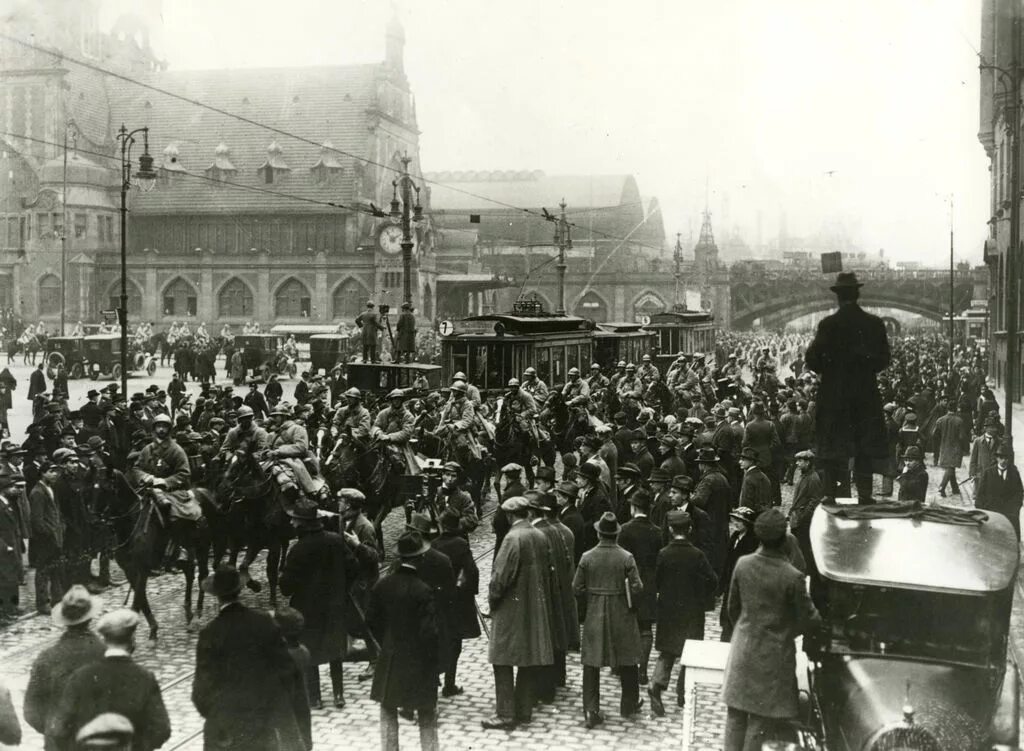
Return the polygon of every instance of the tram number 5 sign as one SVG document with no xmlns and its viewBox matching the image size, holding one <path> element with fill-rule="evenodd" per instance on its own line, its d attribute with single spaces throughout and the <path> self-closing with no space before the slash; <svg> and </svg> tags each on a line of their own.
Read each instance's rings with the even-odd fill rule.
<svg viewBox="0 0 1024 751">
<path fill-rule="evenodd" d="M 452 335 L 455 331 L 455 327 L 452 321 L 448 320 L 445 320 L 440 323 L 439 328 L 439 332 L 441 336 L 448 336 Z"/>
</svg>

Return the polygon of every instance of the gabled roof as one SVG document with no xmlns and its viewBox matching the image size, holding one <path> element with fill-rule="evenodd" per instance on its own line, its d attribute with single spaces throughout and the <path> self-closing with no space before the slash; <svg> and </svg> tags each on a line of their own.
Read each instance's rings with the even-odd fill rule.
<svg viewBox="0 0 1024 751">
<path fill-rule="evenodd" d="M 159 72 L 143 79 L 149 84 L 314 141 L 309 144 L 123 81 L 110 81 L 111 120 L 134 128 L 149 126 L 150 152 L 158 157 L 172 141 L 179 150 L 179 161 L 189 173 L 201 175 L 210 166 L 229 170 L 224 158 L 238 171 L 230 182 L 265 187 L 259 168 L 269 161 L 274 168 L 293 170 L 281 185 L 267 188 L 315 200 L 348 203 L 354 200 L 354 174 L 337 184 L 317 183 L 308 172 L 321 158 L 321 144 L 328 140 L 338 149 L 361 156 L 367 155 L 369 109 L 375 105 L 379 64 L 296 68 Z M 333 212 L 337 209 L 245 190 L 231 189 L 185 175 L 177 181 L 133 198 L 134 214 L 247 212 L 302 213 Z M 288 159 L 277 164 L 268 153 L 268 146 L 275 138 Z M 332 155 L 347 169 L 357 160 L 336 152 Z M 227 153 L 216 153 L 221 143 L 227 147 Z M 141 144 L 136 145 L 133 155 L 141 151 Z"/>
</svg>

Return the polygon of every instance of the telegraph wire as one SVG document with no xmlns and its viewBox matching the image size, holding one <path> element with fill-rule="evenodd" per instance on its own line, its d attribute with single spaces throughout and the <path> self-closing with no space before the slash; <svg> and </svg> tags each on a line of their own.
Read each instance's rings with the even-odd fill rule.
<svg viewBox="0 0 1024 751">
<path fill-rule="evenodd" d="M 66 61 L 125 82 L 251 125 L 323 149 L 324 144 L 285 130 L 162 88 L 100 66 L 1 32 L 0 38 L 54 58 L 58 61 Z M 418 177 L 426 184 L 430 184 L 509 209 L 519 214 L 525 214 L 549 221 L 555 221 L 552 217 L 534 209 L 525 208 L 434 180 L 422 176 Z M 663 253 L 665 248 L 645 244 L 566 221 L 568 226 L 600 236 L 605 239 L 621 243 L 631 242 L 635 246 Z M 355 160 L 398 174 L 403 174 L 399 168 L 333 147 L 327 147 L 327 151 L 332 151 Z M 383 218 L 383 212 L 357 207 L 342 207 Z"/>
</svg>

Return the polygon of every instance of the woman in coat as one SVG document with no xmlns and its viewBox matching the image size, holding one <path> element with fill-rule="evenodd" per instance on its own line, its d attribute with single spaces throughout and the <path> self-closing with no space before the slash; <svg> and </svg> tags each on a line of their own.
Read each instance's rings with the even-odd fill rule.
<svg viewBox="0 0 1024 751">
<path fill-rule="evenodd" d="M 604 720 L 600 710 L 600 668 L 610 666 L 618 668 L 622 690 L 619 713 L 626 718 L 640 709 L 638 667 L 642 659 L 642 644 L 636 615 L 631 608 L 644 590 L 637 565 L 632 555 L 616 543 L 621 528 L 614 514 L 606 511 L 594 526 L 599 537 L 598 544 L 582 556 L 573 581 L 574 592 L 587 597 L 587 609 L 581 645 L 581 659 L 583 666 L 583 697 L 586 728 L 592 728 Z"/>
<path fill-rule="evenodd" d="M 305 620 L 301 641 L 309 649 L 313 669 L 308 678 L 310 703 L 314 707 L 322 706 L 318 665 L 329 663 L 332 682 L 334 705 L 339 708 L 344 706 L 342 662 L 347 649 L 346 609 L 349 587 L 359 574 L 355 556 L 341 535 L 324 531 L 314 506 L 298 506 L 288 511 L 299 538 L 289 551 L 280 580 L 281 592 L 290 596 L 290 605 L 301 613 Z"/>
<path fill-rule="evenodd" d="M 773 508 L 762 513 L 755 522 L 755 533 L 761 544 L 756 553 L 743 557 L 736 565 L 729 593 L 729 616 L 735 626 L 725 671 L 722 696 L 727 708 L 724 751 L 742 751 L 761 748 L 762 742 L 772 737 L 771 732 L 778 721 L 794 718 L 798 715 L 795 639 L 821 621 L 807 593 L 803 575 L 788 562 L 784 546 L 786 542 L 786 520 L 780 510 Z"/>
</svg>

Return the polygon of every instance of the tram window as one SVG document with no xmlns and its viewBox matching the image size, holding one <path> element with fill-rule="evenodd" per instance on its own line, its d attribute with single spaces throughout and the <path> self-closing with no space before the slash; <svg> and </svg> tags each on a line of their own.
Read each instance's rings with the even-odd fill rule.
<svg viewBox="0 0 1024 751">
<path fill-rule="evenodd" d="M 487 356 L 486 344 L 475 344 L 470 347 L 469 368 L 467 372 L 467 376 L 472 384 L 478 386 L 478 388 L 486 388 Z"/>
<path fill-rule="evenodd" d="M 536 348 L 537 359 L 536 368 L 538 372 L 538 377 L 548 385 L 552 384 L 551 375 L 551 361 L 550 363 L 551 353 L 550 348 L 542 347 Z"/>
<path fill-rule="evenodd" d="M 450 354 L 451 360 L 451 373 L 453 374 L 460 371 L 465 372 L 469 372 L 468 355 L 468 346 L 466 342 L 454 342 L 451 346 Z"/>
<path fill-rule="evenodd" d="M 589 344 L 581 344 L 580 349 L 581 354 L 580 361 L 580 368 L 584 375 L 589 374 L 589 365 L 593 362 L 592 355 L 592 346 Z"/>
<path fill-rule="evenodd" d="M 580 368 L 579 355 L 579 346 L 570 345 L 566 347 L 567 361 L 567 369 L 570 369 L 574 367 L 578 369 Z"/>
<path fill-rule="evenodd" d="M 492 389 L 499 388 L 503 388 L 507 382 L 507 378 L 503 378 L 503 372 L 507 372 L 511 358 L 511 353 L 510 348 L 502 344 L 496 343 L 490 343 L 487 348 L 488 354 L 486 368 L 486 384 L 484 388 Z M 507 357 L 509 364 L 504 363 Z"/>
<path fill-rule="evenodd" d="M 550 385 L 564 383 L 565 377 L 565 348 L 560 346 L 550 348 L 551 356 L 551 380 L 547 383 Z"/>
</svg>

